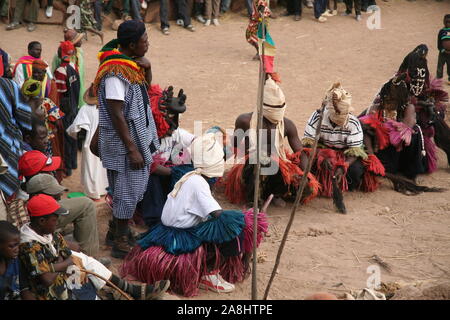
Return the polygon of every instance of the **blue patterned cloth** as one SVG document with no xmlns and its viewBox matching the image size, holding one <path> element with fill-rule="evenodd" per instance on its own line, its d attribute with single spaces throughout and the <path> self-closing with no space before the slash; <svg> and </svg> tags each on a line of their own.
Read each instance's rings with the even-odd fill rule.
<svg viewBox="0 0 450 320">
<path fill-rule="evenodd" d="M 16 300 L 20 298 L 19 277 L 19 263 L 18 259 L 14 259 L 8 263 L 7 269 L 3 275 L 0 275 L 0 300 Z"/>
<path fill-rule="evenodd" d="M 113 195 L 113 216 L 119 219 L 129 219 L 133 216 L 137 203 L 141 201 L 146 190 L 149 174 L 149 168 L 152 162 L 152 153 L 159 148 L 159 143 L 156 128 L 150 107 L 150 102 L 145 85 L 133 84 L 121 75 L 109 74 L 102 79 L 100 85 L 98 93 L 99 105 L 99 147 L 100 157 L 104 166 L 107 170 L 108 181 Z M 114 76 L 129 84 L 129 88 L 125 95 L 123 112 L 132 139 L 143 156 L 145 167 L 139 170 L 135 170 L 131 169 L 126 148 L 119 135 L 113 125 L 106 102 L 105 85 L 106 78 Z"/>
<path fill-rule="evenodd" d="M 14 81 L 0 77 L 0 153 L 5 161 L 8 165 L 8 171 L 4 174 L 0 176 L 0 190 L 4 192 L 8 197 L 15 193 L 19 187 L 18 160 L 23 152 L 23 141 L 21 129 L 31 130 L 31 108 L 21 100 L 21 96 L 18 85 Z"/>
</svg>

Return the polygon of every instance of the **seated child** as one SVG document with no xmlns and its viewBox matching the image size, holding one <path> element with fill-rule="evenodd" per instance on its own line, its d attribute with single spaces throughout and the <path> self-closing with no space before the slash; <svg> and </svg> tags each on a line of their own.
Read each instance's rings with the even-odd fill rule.
<svg viewBox="0 0 450 320">
<path fill-rule="evenodd" d="M 30 285 L 31 292 L 40 300 L 97 299 L 96 293 L 109 284 L 96 276 L 82 271 L 83 269 L 97 274 L 106 279 L 135 299 L 145 300 L 158 298 L 168 289 L 170 282 L 166 280 L 156 282 L 152 285 L 145 284 L 139 285 L 131 284 L 116 276 L 97 260 L 82 253 L 70 250 L 61 234 L 55 231 L 59 215 L 64 215 L 68 214 L 67 210 L 61 207 L 55 199 L 45 194 L 40 194 L 31 198 L 28 202 L 27 207 L 31 222 L 21 227 L 20 251 L 19 257 L 27 274 L 27 279 Z M 89 284 L 94 294 L 84 292 L 89 289 Z M 71 275 L 67 273 L 74 271 Z"/>
</svg>

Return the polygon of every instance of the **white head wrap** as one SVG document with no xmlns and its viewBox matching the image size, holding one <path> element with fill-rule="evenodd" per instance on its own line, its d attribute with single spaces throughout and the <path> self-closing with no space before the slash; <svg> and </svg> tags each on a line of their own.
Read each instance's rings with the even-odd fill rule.
<svg viewBox="0 0 450 320">
<path fill-rule="evenodd" d="M 286 105 L 281 108 L 269 107 L 272 106 L 280 106 L 285 104 L 285 96 L 280 87 L 275 82 L 272 78 L 266 80 L 264 89 L 263 112 L 263 117 L 272 123 L 276 124 L 275 147 L 278 157 L 284 160 L 287 160 L 284 146 L 284 116 L 286 108 Z M 256 107 L 251 119 L 250 130 L 250 150 L 255 152 L 257 139 L 256 135 L 257 123 L 257 109 Z"/>
<path fill-rule="evenodd" d="M 189 177 L 195 174 L 204 175 L 210 178 L 218 177 L 222 177 L 224 172 L 224 163 L 225 165 L 223 146 L 221 142 L 216 138 L 216 134 L 210 132 L 194 139 L 190 147 L 188 148 L 195 170 L 187 173 L 176 183 L 170 195 L 175 198 L 182 185 Z"/>
</svg>

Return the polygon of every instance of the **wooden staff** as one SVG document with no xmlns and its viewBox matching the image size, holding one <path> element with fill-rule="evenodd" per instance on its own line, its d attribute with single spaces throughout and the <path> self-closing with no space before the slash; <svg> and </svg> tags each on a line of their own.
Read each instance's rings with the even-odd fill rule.
<svg viewBox="0 0 450 320">
<path fill-rule="evenodd" d="M 84 269 L 80 268 L 80 271 L 89 274 L 93 275 L 100 279 L 104 281 L 110 286 L 116 290 L 123 296 L 128 300 L 135 300 L 115 285 L 110 281 L 94 272 Z"/>
<path fill-rule="evenodd" d="M 257 115 L 252 115 L 257 117 L 257 122 L 256 135 L 257 139 L 256 143 L 257 163 L 254 169 L 254 185 L 253 230 L 253 250 L 252 273 L 252 300 L 257 300 L 257 250 L 256 246 L 257 240 L 257 219 L 259 212 L 258 202 L 259 202 L 260 173 L 261 169 L 260 158 L 260 143 L 261 145 L 260 136 L 262 127 L 263 115 L 263 105 L 264 87 L 266 75 L 265 69 L 264 58 L 263 60 L 266 33 L 265 27 L 264 6 L 262 9 L 258 8 L 262 21 L 261 20 L 262 30 L 262 42 L 260 56 L 260 66 L 259 79 Z"/>
<path fill-rule="evenodd" d="M 266 288 L 263 300 L 267 300 L 271 285 L 275 277 L 281 258 L 282 253 L 291 227 L 294 219 L 297 208 L 299 204 L 305 188 L 307 181 L 307 177 L 311 169 L 316 153 L 317 145 L 319 140 L 320 134 L 320 130 L 323 118 L 323 114 L 326 106 L 326 102 L 324 101 L 321 106 L 318 124 L 316 128 L 315 137 L 313 147 L 309 156 L 307 165 L 301 180 L 299 189 L 297 193 L 296 197 L 291 213 L 290 218 L 285 230 L 277 255 L 274 267 L 272 272 L 271 277 Z"/>
</svg>

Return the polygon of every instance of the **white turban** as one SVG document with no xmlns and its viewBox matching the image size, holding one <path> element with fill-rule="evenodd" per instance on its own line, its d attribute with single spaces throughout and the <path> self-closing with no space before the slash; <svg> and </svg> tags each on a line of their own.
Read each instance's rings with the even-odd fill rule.
<svg viewBox="0 0 450 320">
<path fill-rule="evenodd" d="M 284 144 L 284 134 L 285 130 L 284 123 L 284 116 L 286 108 L 286 104 L 282 108 L 269 106 L 280 106 L 285 104 L 285 96 L 283 92 L 273 79 L 270 78 L 265 81 L 264 94 L 263 106 L 263 117 L 272 123 L 276 125 L 275 141 L 273 141 L 278 157 L 286 161 L 287 161 Z M 257 138 L 256 134 L 258 110 L 256 107 L 252 115 L 250 126 L 250 151 L 256 151 L 256 146 Z"/>
<path fill-rule="evenodd" d="M 285 102 L 285 96 L 282 90 L 281 89 L 275 82 L 272 78 L 268 78 L 270 79 L 267 79 L 264 88 L 264 92 L 263 103 L 268 105 L 275 106 L 279 106 L 284 104 Z"/>
<path fill-rule="evenodd" d="M 170 194 L 173 198 L 176 196 L 182 185 L 189 177 L 195 174 L 204 175 L 210 178 L 218 177 L 222 177 L 224 172 L 224 163 L 225 165 L 224 156 L 223 145 L 217 138 L 216 134 L 210 132 L 194 139 L 188 150 L 190 154 L 195 170 L 187 173 L 176 183 Z"/>
</svg>

